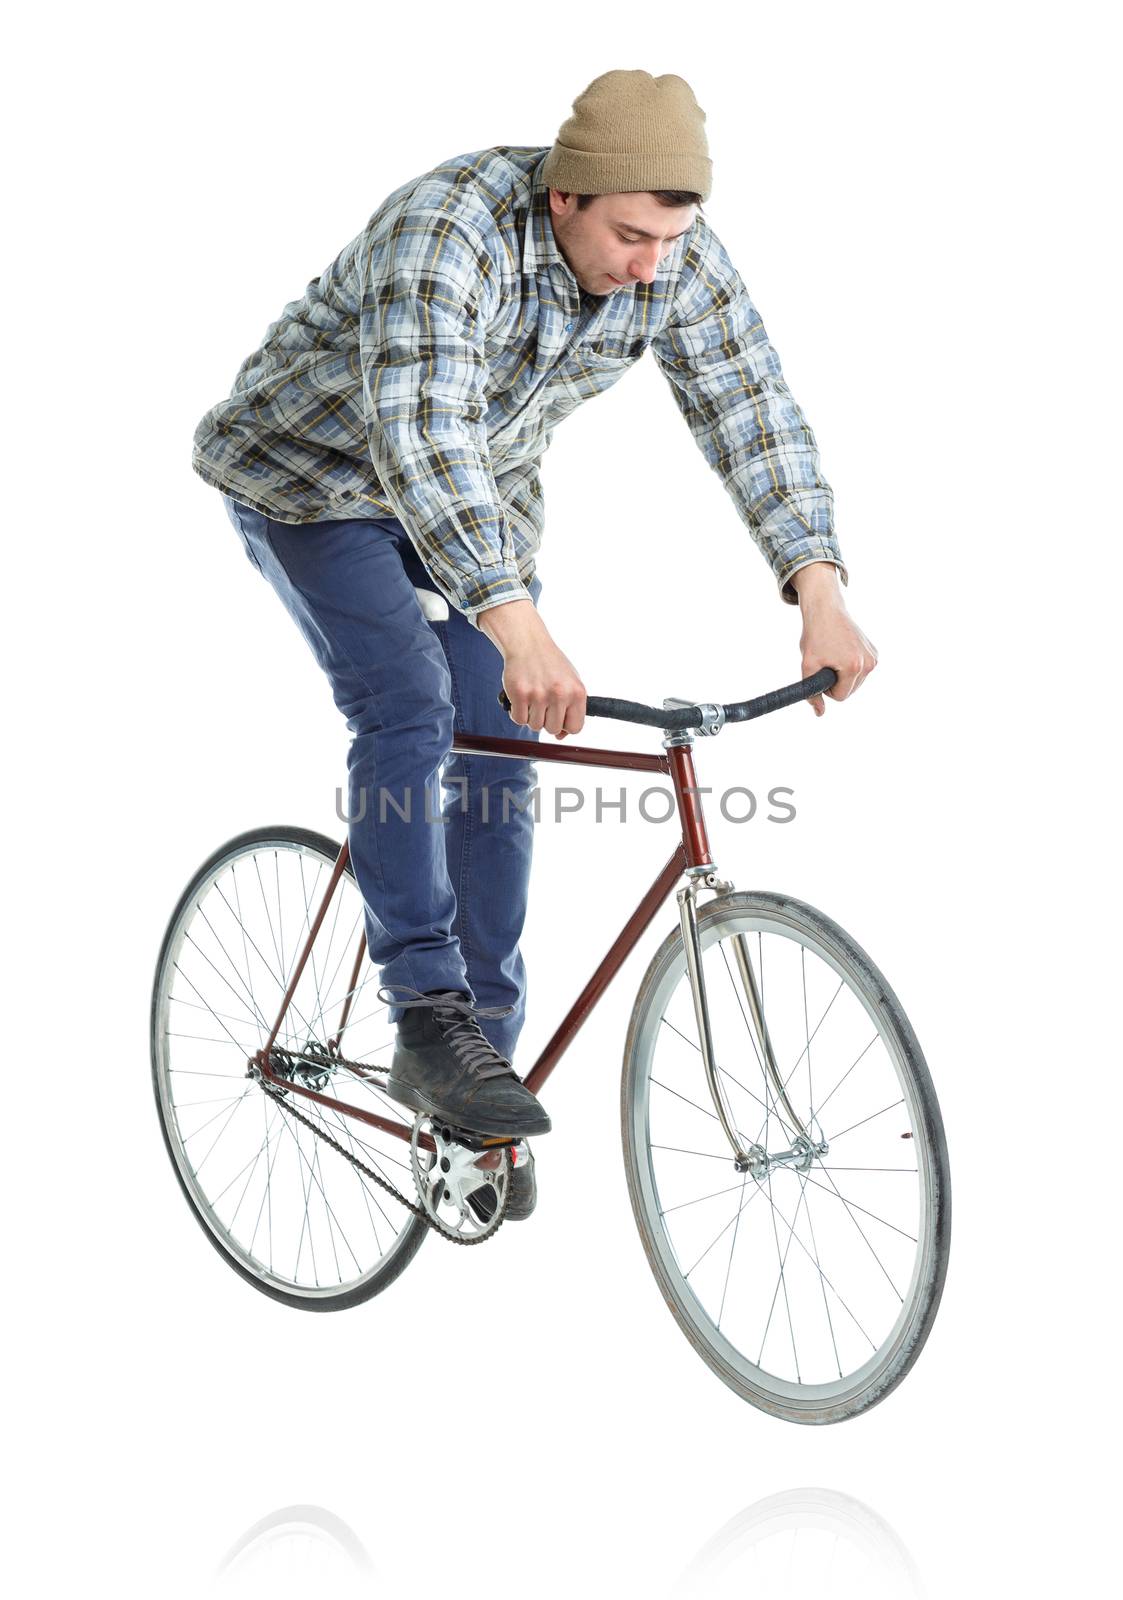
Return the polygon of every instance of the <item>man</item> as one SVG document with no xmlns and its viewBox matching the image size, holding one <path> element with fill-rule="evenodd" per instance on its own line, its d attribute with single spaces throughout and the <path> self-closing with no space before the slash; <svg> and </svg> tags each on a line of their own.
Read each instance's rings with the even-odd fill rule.
<svg viewBox="0 0 1123 1600">
<path fill-rule="evenodd" d="M 560 739 L 583 729 L 586 694 L 580 675 L 540 618 L 534 560 L 544 524 L 538 466 L 558 420 L 610 385 L 650 347 L 699 446 L 722 477 L 789 603 L 801 605 L 803 675 L 830 664 L 840 676 L 832 697 L 845 699 L 877 661 L 872 648 L 847 614 L 839 584 L 847 582 L 813 436 L 784 382 L 778 361 L 742 282 L 699 209 L 712 180 L 701 110 L 681 77 L 613 70 L 587 87 L 551 149 L 500 147 L 458 157 L 398 188 L 299 301 L 291 302 L 196 431 L 193 467 L 222 495 L 251 560 L 276 589 L 325 671 L 351 732 L 349 849 L 366 910 L 367 939 L 399 1031 L 388 1094 L 472 1131 L 526 1137 L 549 1131 L 549 1118 L 511 1065 L 525 1010 L 525 971 L 519 951 L 531 860 L 532 745 L 543 729 Z M 448 757 L 454 730 L 527 739 L 528 760 Z M 533 1163 L 515 1170 L 508 1216 L 527 1217 L 535 1204 Z M 448 617 L 427 619 L 423 590 L 446 599 Z M 455 799 L 439 812 L 441 777 Z"/>
</svg>

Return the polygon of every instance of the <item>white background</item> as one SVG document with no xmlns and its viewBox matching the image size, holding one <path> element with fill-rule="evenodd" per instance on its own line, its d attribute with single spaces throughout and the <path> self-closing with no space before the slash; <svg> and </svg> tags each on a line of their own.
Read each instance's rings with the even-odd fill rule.
<svg viewBox="0 0 1123 1600">
<path fill-rule="evenodd" d="M 263 1517 L 309 1503 L 346 1521 L 371 1558 L 354 1591 L 710 1593 L 819 1586 L 833 1593 L 1056 1593 L 1105 1575 L 1114 1515 L 1102 1473 L 1117 1394 L 1118 1076 L 1115 809 L 1119 406 L 1112 49 L 1097 5 L 503 7 L 197 3 L 52 7 L 17 27 L 5 98 L 9 148 L 5 645 L 20 754 L 9 766 L 7 1255 L 8 1576 L 24 1590 L 207 1593 L 227 1551 Z M 945 1111 L 956 1208 L 944 1305 L 918 1365 L 883 1405 L 840 1428 L 797 1429 L 737 1401 L 696 1358 L 660 1301 L 630 1216 L 619 1149 L 617 1090 L 626 1019 L 647 958 L 674 919 L 670 901 L 548 1086 L 555 1133 L 539 1145 L 539 1213 L 476 1252 L 429 1242 L 396 1286 L 356 1312 L 316 1319 L 275 1306 L 224 1267 L 187 1210 L 162 1146 L 151 1096 L 147 1030 L 151 968 L 181 886 L 218 842 L 252 824 L 289 820 L 333 832 L 348 735 L 305 644 L 240 550 L 217 494 L 189 471 L 191 433 L 272 321 L 362 226 L 388 191 L 447 156 L 494 143 L 549 143 L 585 83 L 616 66 L 682 73 L 705 109 L 716 177 L 707 215 L 739 266 L 818 439 L 851 575 L 848 603 L 882 660 L 855 700 L 732 730 L 697 752 L 700 782 L 796 789 L 795 823 L 710 824 L 717 862 L 740 886 L 789 890 L 841 920 L 885 971 L 917 1028 Z M 799 624 L 648 362 L 561 428 L 547 462 L 542 614 L 594 694 L 740 698 L 797 678 Z M 674 844 L 666 825 L 542 824 L 525 947 L 531 978 L 524 1070 Z M 347 1586 L 324 1518 L 270 1570 L 271 1593 Z M 220 1578 L 225 1592 L 264 1592 L 270 1547 L 258 1545 Z M 592 742 L 650 745 L 644 733 L 592 724 Z"/>
</svg>

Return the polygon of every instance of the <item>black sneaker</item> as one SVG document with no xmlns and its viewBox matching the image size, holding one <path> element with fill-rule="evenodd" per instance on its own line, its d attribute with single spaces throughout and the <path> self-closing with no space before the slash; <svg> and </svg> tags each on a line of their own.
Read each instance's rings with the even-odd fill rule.
<svg viewBox="0 0 1123 1600">
<path fill-rule="evenodd" d="M 514 1169 L 510 1179 L 510 1191 L 504 1220 L 514 1221 L 527 1219 L 535 1209 L 537 1194 L 534 1158 L 528 1147 L 526 1162 Z M 497 1206 L 495 1191 L 487 1185 L 468 1195 L 467 1200 L 469 1206 L 481 1223 L 486 1223 L 494 1216 Z"/>
<path fill-rule="evenodd" d="M 481 1135 L 527 1137 L 550 1132 L 551 1122 L 540 1102 L 523 1084 L 510 1061 L 498 1054 L 483 1034 L 476 1016 L 498 1017 L 510 1014 L 511 1007 L 478 1008 L 469 992 L 457 990 L 421 992 L 409 990 L 416 998 L 402 1000 L 389 991 L 407 987 L 394 984 L 377 992 L 381 1000 L 406 1011 L 398 1024 L 397 1043 L 385 1091 L 390 1098 L 415 1110 L 430 1113 L 453 1125 Z"/>
</svg>

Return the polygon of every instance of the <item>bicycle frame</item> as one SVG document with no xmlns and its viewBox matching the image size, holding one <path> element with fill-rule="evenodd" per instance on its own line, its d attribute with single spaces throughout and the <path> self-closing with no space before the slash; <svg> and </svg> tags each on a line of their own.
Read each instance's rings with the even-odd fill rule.
<svg viewBox="0 0 1123 1600">
<path fill-rule="evenodd" d="M 662 755 L 577 745 L 529 743 L 518 739 L 469 734 L 455 734 L 451 753 L 477 754 L 600 767 L 662 774 L 671 778 L 681 829 L 681 840 L 553 1034 L 524 1081 L 536 1096 L 681 876 L 704 879 L 714 874 L 700 794 L 695 781 L 692 741 L 688 734 L 667 737 Z M 253 1059 L 265 1081 L 410 1142 L 410 1129 L 366 1109 L 354 1106 L 276 1075 L 268 1061 L 319 930 L 348 861 L 348 844 L 344 842 L 285 994 L 270 1037 Z M 361 937 L 337 1032 L 329 1043 L 337 1050 L 346 1025 L 366 949 L 365 931 Z M 712 1067 L 707 1024 L 703 1031 L 703 1052 L 708 1068 Z M 687 914 L 680 902 L 680 911 L 685 927 Z M 719 1112 L 723 1110 L 717 1090 L 715 1097 Z M 693 924 L 693 900 L 689 901 L 690 920 Z M 432 1149 L 432 1141 L 423 1136 L 422 1143 Z M 379 1070 L 371 1068 L 370 1076 L 377 1079 Z M 730 1135 L 736 1152 L 740 1143 Z M 705 1014 L 704 994 L 700 1022 Z M 710 1088 L 716 1091 L 716 1074 Z M 507 1140 L 484 1141 L 499 1144 Z"/>
</svg>

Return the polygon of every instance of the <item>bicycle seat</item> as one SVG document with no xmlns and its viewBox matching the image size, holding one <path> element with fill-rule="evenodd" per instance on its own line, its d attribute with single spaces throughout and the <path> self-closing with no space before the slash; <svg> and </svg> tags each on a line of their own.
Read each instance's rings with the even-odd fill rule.
<svg viewBox="0 0 1123 1600">
<path fill-rule="evenodd" d="M 415 591 L 426 619 L 430 621 L 446 621 L 449 616 L 449 609 L 448 602 L 437 592 L 414 584 Z"/>
</svg>

